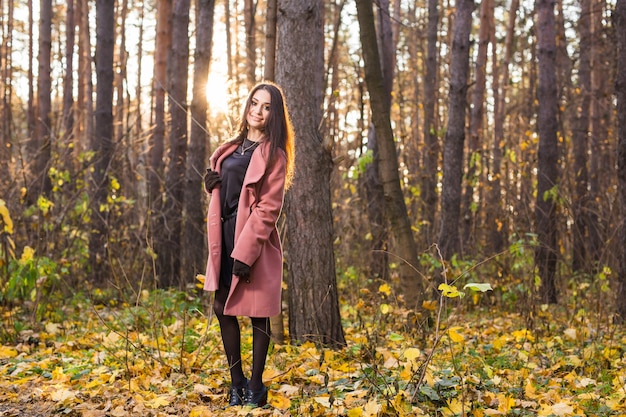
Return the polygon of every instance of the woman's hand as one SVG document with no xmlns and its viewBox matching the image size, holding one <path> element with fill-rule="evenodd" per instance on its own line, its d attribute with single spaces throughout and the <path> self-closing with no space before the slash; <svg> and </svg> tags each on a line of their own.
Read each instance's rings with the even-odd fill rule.
<svg viewBox="0 0 626 417">
<path fill-rule="evenodd" d="M 214 171 L 209 168 L 208 167 L 206 173 L 204 177 L 204 182 L 205 190 L 207 193 L 211 193 L 215 186 L 221 182 L 221 179 L 219 175 L 216 171 Z"/>
<path fill-rule="evenodd" d="M 251 281 L 249 280 L 250 274 L 250 266 L 247 265 L 235 259 L 234 261 L 233 268 L 233 274 L 243 279 L 248 283 Z"/>
</svg>

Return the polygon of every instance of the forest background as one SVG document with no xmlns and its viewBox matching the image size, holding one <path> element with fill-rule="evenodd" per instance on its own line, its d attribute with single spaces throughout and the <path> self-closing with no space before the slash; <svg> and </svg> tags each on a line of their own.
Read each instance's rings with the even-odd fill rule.
<svg viewBox="0 0 626 417">
<path fill-rule="evenodd" d="M 296 131 L 296 174 L 279 223 L 285 248 L 285 314 L 272 319 L 274 343 L 264 378 L 271 384 L 270 407 L 258 410 L 230 410 L 231 414 L 278 415 L 621 415 L 626 401 L 623 319 L 626 315 L 626 39 L 624 0 L 446 1 L 197 0 L 120 1 L 104 0 L 1 1 L 0 264 L 2 323 L 0 330 L 0 411 L 5 415 L 228 415 L 222 408 L 228 383 L 216 322 L 210 314 L 210 295 L 200 291 L 206 259 L 204 173 L 211 150 L 231 136 L 248 89 L 260 80 L 274 80 L 283 87 Z"/>
</svg>

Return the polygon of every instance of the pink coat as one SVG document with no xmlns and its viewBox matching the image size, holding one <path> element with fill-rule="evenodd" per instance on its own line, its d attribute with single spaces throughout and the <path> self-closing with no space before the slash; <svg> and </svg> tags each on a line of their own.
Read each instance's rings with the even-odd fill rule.
<svg viewBox="0 0 626 417">
<path fill-rule="evenodd" d="M 239 202 L 236 223 L 233 258 L 251 266 L 250 283 L 245 282 L 234 275 L 228 298 L 225 304 L 224 313 L 233 316 L 270 317 L 280 314 L 283 265 L 282 260 L 282 248 L 276 225 L 283 205 L 286 170 L 286 157 L 284 152 L 279 152 L 273 164 L 269 164 L 267 160 L 270 148 L 270 142 L 262 142 L 253 152 L 244 180 Z M 218 290 L 221 262 L 222 232 L 220 192 L 219 186 L 212 190 L 207 217 L 208 257 L 204 290 L 213 291 Z M 238 145 L 227 143 L 217 148 L 210 159 L 210 167 L 220 173 L 222 161 L 236 150 Z"/>
</svg>

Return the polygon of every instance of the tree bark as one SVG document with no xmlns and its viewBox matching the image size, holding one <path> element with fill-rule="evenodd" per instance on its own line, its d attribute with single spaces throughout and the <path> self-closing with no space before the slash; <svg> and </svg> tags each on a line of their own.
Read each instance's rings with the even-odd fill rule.
<svg viewBox="0 0 626 417">
<path fill-rule="evenodd" d="M 152 234 L 151 244 L 154 252 L 160 250 L 161 243 L 165 238 L 164 222 L 163 218 L 164 214 L 163 209 L 164 201 L 163 188 L 165 173 L 164 156 L 165 152 L 166 116 L 167 70 L 168 55 L 172 40 L 171 20 L 172 0 L 158 0 L 157 7 L 156 40 L 154 59 L 153 91 L 154 99 L 152 134 L 149 138 L 148 200 L 147 204 L 150 209 L 149 229 Z M 158 265 L 155 272 L 153 273 L 158 274 Z"/>
<path fill-rule="evenodd" d="M 368 134 L 368 140 L 367 144 L 368 150 L 373 156 L 371 163 L 367 165 L 364 180 L 364 186 L 367 203 L 367 211 L 372 235 L 371 252 L 368 258 L 372 277 L 385 279 L 389 279 L 388 266 L 389 257 L 387 252 L 388 248 L 388 224 L 385 219 L 384 206 L 384 192 L 380 177 L 380 156 L 377 131 L 375 125 L 371 124 Z M 378 18 L 378 41 L 381 53 L 380 67 L 382 72 L 385 104 L 386 108 L 390 111 L 395 64 L 395 46 L 393 42 L 389 5 L 389 0 L 381 0 L 378 5 L 379 9 Z"/>
<path fill-rule="evenodd" d="M 492 50 L 494 86 L 494 136 L 492 148 L 492 163 L 490 173 L 488 197 L 488 204 L 491 215 L 487 215 L 486 227 L 489 236 L 488 241 L 492 254 L 500 253 L 504 248 L 508 220 L 504 213 L 505 204 L 502 197 L 502 165 L 503 149 L 506 145 L 504 123 L 507 116 L 506 106 L 509 89 L 509 67 L 513 52 L 513 42 L 517 12 L 519 7 L 519 0 L 512 0 L 510 7 L 504 49 L 504 58 L 501 64 L 497 63 L 498 57 L 495 46 Z M 500 67 L 503 71 L 500 77 Z M 496 45 L 495 38 L 492 43 Z M 491 33 L 494 38 L 496 33 Z"/>
<path fill-rule="evenodd" d="M 475 204 L 475 190 L 481 187 L 481 177 L 484 158 L 482 154 L 483 130 L 485 92 L 487 75 L 487 68 L 488 48 L 490 43 L 493 24 L 493 2 L 489 0 L 482 0 L 480 10 L 480 23 L 478 49 L 474 74 L 475 78 L 472 95 L 472 106 L 470 112 L 470 118 L 467 171 L 465 178 L 465 193 L 463 197 L 463 246 L 466 252 L 472 247 L 476 247 L 479 239 L 475 232 L 480 229 L 479 218 L 477 211 L 481 206 L 480 202 Z"/>
<path fill-rule="evenodd" d="M 422 187 L 422 216 L 427 226 L 425 240 L 430 245 L 436 241 L 436 225 L 438 198 L 437 188 L 440 150 L 438 135 L 439 124 L 435 112 L 438 88 L 438 50 L 437 46 L 439 21 L 438 0 L 428 0 L 427 52 L 426 57 L 424 84 L 424 141 Z"/>
<path fill-rule="evenodd" d="M 67 0 L 66 7 L 66 45 L 65 49 L 66 61 L 63 85 L 63 123 L 64 137 L 67 144 L 73 143 L 74 136 L 73 132 L 74 126 L 74 98 L 73 94 L 74 86 L 74 66 L 75 26 L 76 28 L 74 0 Z"/>
<path fill-rule="evenodd" d="M 626 0 L 617 0 L 614 11 L 615 32 L 617 39 L 617 68 L 615 88 L 617 103 L 617 131 L 618 141 L 617 152 L 618 182 L 618 198 L 620 210 L 620 223 L 618 236 L 619 242 L 618 247 L 618 260 L 619 270 L 617 280 L 616 300 L 618 321 L 623 324 L 626 320 Z"/>
<path fill-rule="evenodd" d="M 2 45 L 0 61 L 0 68 L 2 68 L 2 78 L 0 81 L 2 100 L 1 114 L 0 151 L 0 161 L 6 161 L 0 165 L 0 187 L 10 187 L 15 175 L 10 168 L 12 156 L 13 140 L 12 142 L 13 132 L 12 127 L 13 123 L 12 106 L 12 102 L 13 90 L 11 81 L 13 72 L 13 38 L 14 16 L 14 0 L 8 0 L 7 9 L 7 14 L 3 20 L 6 19 L 6 26 L 2 26 Z"/>
<path fill-rule="evenodd" d="M 50 115 L 52 110 L 51 95 L 52 91 L 51 70 L 52 18 L 53 14 L 52 5 L 52 0 L 40 0 L 39 42 L 38 71 L 38 115 L 36 148 L 33 157 L 35 161 L 33 177 L 34 181 L 32 191 L 35 197 L 41 194 L 49 196 L 52 186 L 48 175 L 51 159 L 52 128 Z"/>
<path fill-rule="evenodd" d="M 163 223 L 159 231 L 157 254 L 157 262 L 159 282 L 162 287 L 178 287 L 183 290 L 185 283 L 191 281 L 194 277 L 181 277 L 181 257 L 182 219 L 185 182 L 185 171 L 188 146 L 187 117 L 187 97 L 189 50 L 189 20 L 190 0 L 174 0 L 172 12 L 172 41 L 167 64 L 168 106 L 170 121 L 168 163 L 165 181 L 165 200 L 163 206 Z"/>
<path fill-rule="evenodd" d="M 164 164 L 163 159 L 164 153 L 166 97 L 167 75 L 167 58 L 171 43 L 171 14 L 172 0 L 159 0 L 157 7 L 156 42 L 154 60 L 153 93 L 154 97 L 153 124 L 153 132 L 149 139 L 150 165 L 148 183 L 148 205 L 151 209 L 155 233 L 161 216 L 162 200 L 162 184 L 164 176 Z"/>
<path fill-rule="evenodd" d="M 196 46 L 194 58 L 193 83 L 193 95 L 191 103 L 191 120 L 189 148 L 186 171 L 186 181 L 184 189 L 184 218 L 182 262 L 182 276 L 192 279 L 199 273 L 205 269 L 206 262 L 205 213 L 203 209 L 205 205 L 203 182 L 203 177 L 206 169 L 208 133 L 207 126 L 207 107 L 206 84 L 208 78 L 212 52 L 211 48 L 213 35 L 213 27 L 215 0 L 196 0 Z"/>
<path fill-rule="evenodd" d="M 34 27 L 33 4 L 33 0 L 28 0 L 28 9 L 29 13 L 28 20 L 28 76 L 28 98 L 27 121 L 28 142 L 27 143 L 27 154 L 34 155 L 37 147 L 36 144 L 37 140 L 36 135 L 36 104 L 34 96 L 35 94 L 34 70 L 33 66 L 34 58 Z"/>
<path fill-rule="evenodd" d="M 76 7 L 77 20 L 79 25 L 78 66 L 78 83 L 77 102 L 81 103 L 76 113 L 78 117 L 76 129 L 75 154 L 79 155 L 86 149 L 91 147 L 90 143 L 93 137 L 94 116 L 93 87 L 93 64 L 91 48 L 91 36 L 88 0 L 77 0 Z"/>
<path fill-rule="evenodd" d="M 389 99 L 386 93 L 377 44 L 374 18 L 371 0 L 358 0 L 356 4 L 364 64 L 365 78 L 370 97 L 373 124 L 376 130 L 379 148 L 379 173 L 384 195 L 385 212 L 396 245 L 394 249 L 396 255 L 400 262 L 399 272 L 400 278 L 400 285 L 404 293 L 404 299 L 409 309 L 416 308 L 420 303 L 422 296 L 422 284 L 418 275 L 415 271 L 418 265 L 417 251 L 400 183 L 397 154 L 390 119 Z"/>
<path fill-rule="evenodd" d="M 605 200 L 605 193 L 607 186 L 602 180 L 610 177 L 613 164 L 606 161 L 611 161 L 613 153 L 605 144 L 609 131 L 612 107 L 610 89 L 607 75 L 614 64 L 607 57 L 615 47 L 612 41 L 607 42 L 604 26 L 604 12 L 606 5 L 606 0 L 592 0 L 591 14 L 592 38 L 592 74 L 591 87 L 592 99 L 590 112 L 591 134 L 589 141 L 590 150 L 589 161 L 589 207 L 588 228 L 589 238 L 588 242 L 589 258 L 593 263 L 599 262 L 606 247 L 607 233 L 606 219 L 609 215 L 602 207 L 601 201 Z"/>
<path fill-rule="evenodd" d="M 246 72 L 248 87 L 252 87 L 256 82 L 256 0 L 244 0 L 244 28 L 246 36 L 245 39 L 246 61 Z"/>
<path fill-rule="evenodd" d="M 285 204 L 287 230 L 286 235 L 286 245 L 288 261 L 289 330 L 291 339 L 299 341 L 311 340 L 333 346 L 346 345 L 341 325 L 333 248 L 333 228 L 331 207 L 330 176 L 332 165 L 330 149 L 323 148 L 319 128 L 322 117 L 324 60 L 323 9 L 323 2 L 319 0 L 293 0 L 281 2 L 277 22 L 278 26 L 276 80 L 283 88 L 291 114 L 296 135 L 296 171 L 292 186 L 286 195 Z"/>
<path fill-rule="evenodd" d="M 114 76 L 113 65 L 114 59 L 115 25 L 114 0 L 97 0 L 96 5 L 96 70 L 97 80 L 96 91 L 95 134 L 92 143 L 92 149 L 95 155 L 94 170 L 92 175 L 93 199 L 91 209 L 91 216 L 93 225 L 89 248 L 94 281 L 97 286 L 104 285 L 111 269 L 107 257 L 108 238 L 109 230 L 107 201 L 109 177 L 109 169 L 113 159 L 114 146 L 113 107 L 113 90 Z"/>
<path fill-rule="evenodd" d="M 474 3 L 472 0 L 458 0 L 456 6 L 450 73 L 449 104 L 448 121 L 444 143 L 442 192 L 441 203 L 441 223 L 439 235 L 439 245 L 441 253 L 445 260 L 450 260 L 453 255 L 460 252 L 459 230 L 462 181 L 463 169 L 463 152 L 465 137 L 467 85 L 469 66 L 470 36 Z"/>
<path fill-rule="evenodd" d="M 588 205 L 589 201 L 588 190 L 588 172 L 587 168 L 589 147 L 588 142 L 590 121 L 591 83 L 591 53 L 592 45 L 591 40 L 592 36 L 591 29 L 591 0 L 580 0 L 581 14 L 578 24 L 580 43 L 578 79 L 578 97 L 572 135 L 574 159 L 574 195 L 572 196 L 574 221 L 573 230 L 573 243 L 572 266 L 574 271 L 584 270 L 588 266 L 586 260 L 587 252 L 586 248 L 588 237 Z"/>
<path fill-rule="evenodd" d="M 539 81 L 537 94 L 539 105 L 537 122 L 539 137 L 537 186 L 535 213 L 535 231 L 537 235 L 538 245 L 535 255 L 535 260 L 541 280 L 540 295 L 543 303 L 556 303 L 558 300 L 556 284 L 557 242 L 557 232 L 556 203 L 558 179 L 558 140 L 557 136 L 558 126 L 557 118 L 558 108 L 558 98 L 556 74 L 556 42 L 555 33 L 554 0 L 536 0 L 536 8 L 538 48 Z"/>
<path fill-rule="evenodd" d="M 277 8 L 277 0 L 267 0 L 266 26 L 265 37 L 265 51 L 264 60 L 265 64 L 264 69 L 264 80 L 273 81 L 275 76 L 276 45 L 276 30 Z"/>
<path fill-rule="evenodd" d="M 126 196 L 135 200 L 136 196 L 135 185 L 136 187 L 135 174 L 132 170 L 132 137 L 129 135 L 126 116 L 130 109 L 130 102 L 127 89 L 128 81 L 127 73 L 128 53 L 126 43 L 129 0 L 119 0 L 117 4 L 119 19 L 119 28 L 117 46 L 117 60 L 115 64 L 114 84 L 115 96 L 114 116 L 115 138 L 120 156 L 114 165 L 114 169 L 115 175 L 119 178 L 120 186 Z"/>
</svg>

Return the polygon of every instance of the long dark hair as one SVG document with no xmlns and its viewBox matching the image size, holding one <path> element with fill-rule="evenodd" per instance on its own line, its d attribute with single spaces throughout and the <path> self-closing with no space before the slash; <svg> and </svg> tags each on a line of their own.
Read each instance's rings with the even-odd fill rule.
<svg viewBox="0 0 626 417">
<path fill-rule="evenodd" d="M 244 107 L 239 125 L 237 134 L 234 141 L 241 142 L 247 137 L 249 128 L 246 118 L 251 105 L 254 94 L 259 90 L 265 90 L 270 94 L 271 100 L 269 114 L 265 124 L 264 133 L 265 139 L 271 143 L 269 159 L 271 163 L 278 149 L 282 149 L 285 153 L 287 158 L 285 188 L 289 188 L 293 178 L 295 149 L 294 146 L 294 136 L 293 128 L 282 89 L 277 84 L 268 81 L 264 81 L 254 86 L 249 94 Z"/>
</svg>

